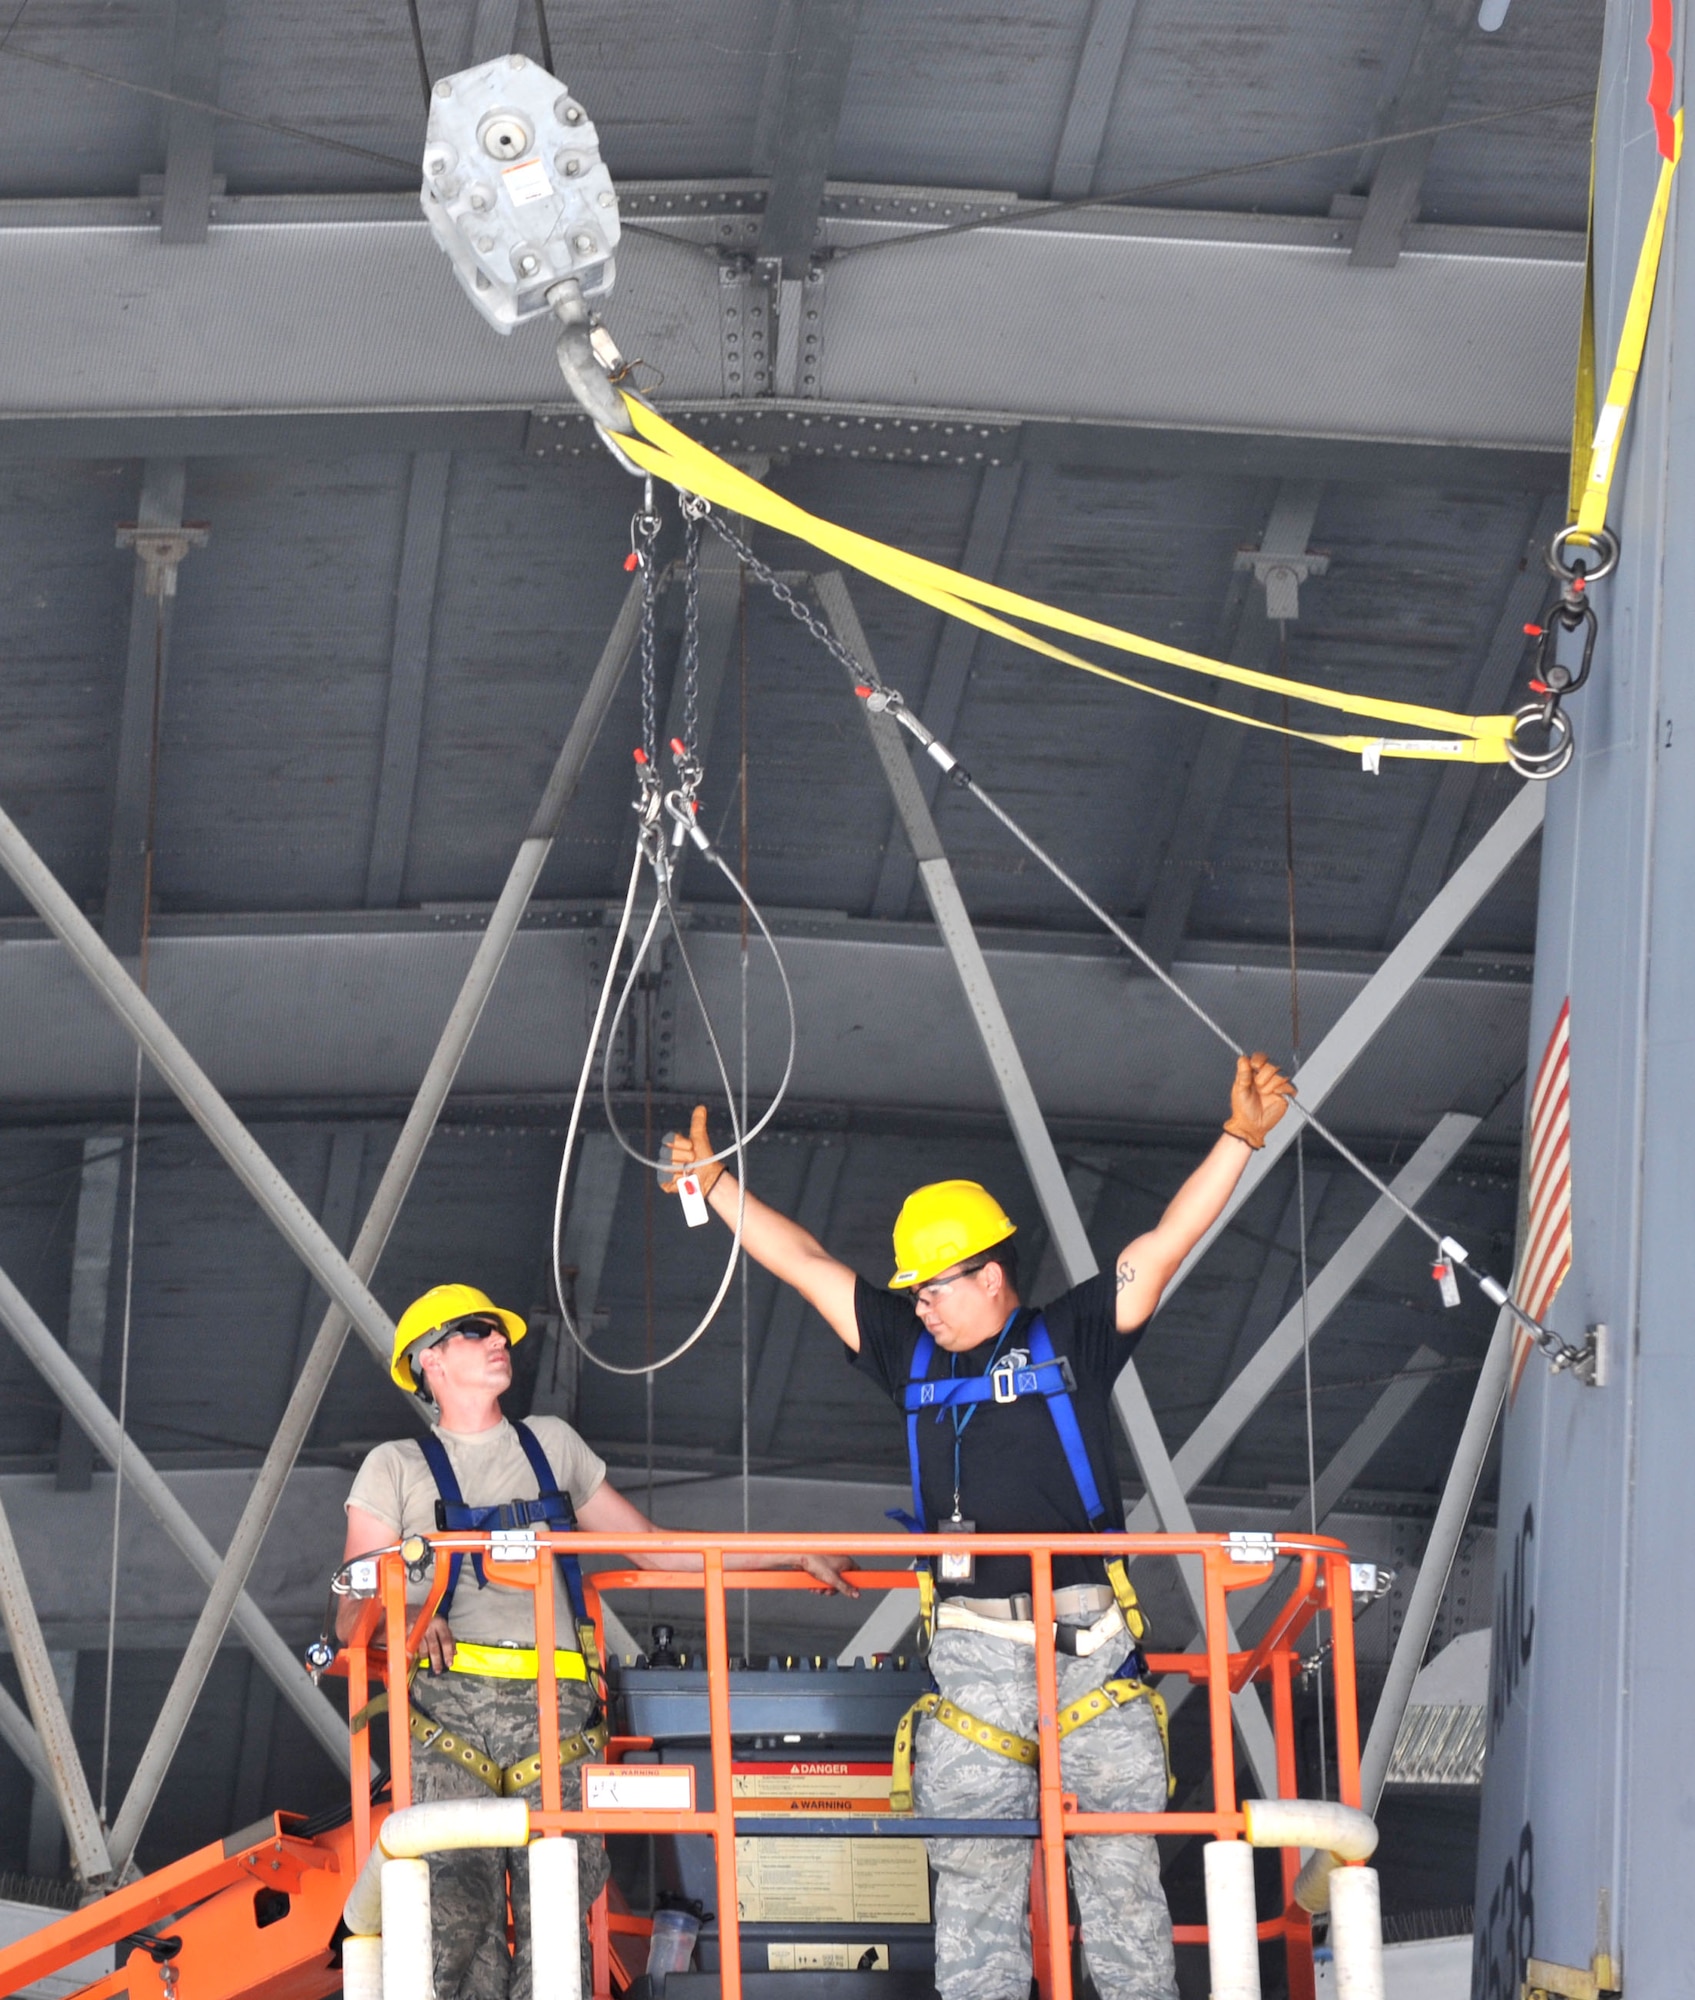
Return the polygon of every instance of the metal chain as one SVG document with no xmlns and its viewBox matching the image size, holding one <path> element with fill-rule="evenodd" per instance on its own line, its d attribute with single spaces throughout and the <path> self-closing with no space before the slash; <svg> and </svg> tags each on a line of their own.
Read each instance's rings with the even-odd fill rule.
<svg viewBox="0 0 1695 2000">
<path fill-rule="evenodd" d="M 756 556 L 747 542 L 733 530 L 714 512 L 706 516 L 717 535 L 738 557 L 750 573 L 769 590 L 771 594 L 856 680 L 877 684 L 867 669 L 835 635 L 826 623 L 807 605 L 765 564 Z"/>
<path fill-rule="evenodd" d="M 684 792 L 691 797 L 698 788 L 702 774 L 699 752 L 700 614 L 699 610 L 701 519 L 698 509 L 690 507 L 690 496 L 683 496 L 684 530 L 682 568 L 684 591 L 684 627 L 680 661 L 682 684 L 682 756 L 672 753 Z"/>
<path fill-rule="evenodd" d="M 656 544 L 662 525 L 653 505 L 652 482 L 648 480 L 642 508 L 631 518 L 631 547 L 641 571 L 643 588 L 640 634 L 642 749 L 649 772 L 656 770 L 658 721 L 656 654 L 657 650 L 656 617 L 660 580 L 656 560 Z"/>
</svg>

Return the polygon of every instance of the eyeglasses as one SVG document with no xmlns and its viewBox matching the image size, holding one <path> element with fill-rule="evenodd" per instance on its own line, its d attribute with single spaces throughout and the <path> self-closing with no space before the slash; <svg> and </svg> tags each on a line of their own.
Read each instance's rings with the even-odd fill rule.
<svg viewBox="0 0 1695 2000">
<path fill-rule="evenodd" d="M 967 1263 L 949 1276 L 928 1281 L 914 1290 L 914 1299 L 921 1303 L 932 1303 L 937 1296 L 962 1279 L 977 1274 L 992 1260 L 986 1258 Z"/>
</svg>

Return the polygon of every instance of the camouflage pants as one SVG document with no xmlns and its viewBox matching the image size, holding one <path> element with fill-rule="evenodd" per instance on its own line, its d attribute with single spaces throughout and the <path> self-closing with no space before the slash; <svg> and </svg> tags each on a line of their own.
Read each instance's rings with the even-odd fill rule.
<svg viewBox="0 0 1695 2000">
<path fill-rule="evenodd" d="M 935 1874 L 936 1984 L 943 2000 L 1026 2000 L 1031 1976 L 1028 1905 L 1032 1842 L 949 1837 L 927 1842 Z M 1093 1836 L 1067 1842 L 1070 1877 L 1079 1904 L 1084 1954 L 1102 2000 L 1176 2000 L 1172 1936 L 1154 1839 L 1140 1836 Z M 1166 1805 L 1166 1769 L 1157 1723 L 1143 1700 L 1094 1718 L 1068 1736 L 1062 1746 L 1062 1780 L 1084 1811 L 1160 1811 Z M 965 1740 L 932 1718 L 924 1718 L 916 1739 L 915 1805 L 924 1817 L 1036 1817 L 1038 1810 L 1037 1772 Z M 971 1631 L 942 1631 L 932 1644 L 928 1663 L 942 1695 L 977 1717 L 1032 1739 L 1037 1734 L 1034 1662 L 1030 1648 Z M 1117 1675 L 1121 1655 L 1111 1647 L 1091 1659 L 1058 1656 L 1059 1700 L 1062 1708 Z"/>
<path fill-rule="evenodd" d="M 430 1856 L 435 2000 L 532 2000 L 528 1850 L 461 1850 Z M 412 1706 L 488 1756 L 507 1766 L 537 1752 L 535 1683 L 450 1673 L 436 1676 L 425 1673 L 413 1683 Z M 460 1765 L 413 1746 L 413 1796 L 416 1801 L 492 1796 L 478 1778 Z M 603 1843 L 598 1838 L 578 1840 L 580 1905 L 585 1912 L 607 1881 L 609 1871 Z M 581 1731 L 591 1711 L 592 1697 L 582 1683 L 561 1682 L 558 1703 L 561 1737 Z M 580 1771 L 569 1767 L 562 1774 L 563 1803 L 568 1810 L 580 1802 Z M 516 1953 L 508 1952 L 506 1920 L 509 1896 L 516 1935 Z M 583 1991 L 593 1990 L 585 1925 Z M 522 1795 L 539 1807 L 539 1781 Z"/>
</svg>

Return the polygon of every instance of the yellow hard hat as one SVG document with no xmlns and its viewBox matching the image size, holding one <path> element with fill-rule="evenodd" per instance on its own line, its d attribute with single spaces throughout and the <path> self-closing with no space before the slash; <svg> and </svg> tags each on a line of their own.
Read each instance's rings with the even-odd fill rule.
<svg viewBox="0 0 1695 2000">
<path fill-rule="evenodd" d="M 894 1289 L 911 1289 L 922 1285 L 950 1266 L 965 1261 L 1011 1237 L 1017 1228 L 992 1195 L 978 1183 L 966 1180 L 951 1180 L 924 1186 L 908 1196 L 894 1224 L 893 1241 L 897 1269 L 889 1285 Z"/>
<path fill-rule="evenodd" d="M 411 1394 L 419 1388 L 413 1364 L 413 1351 L 417 1344 L 445 1327 L 472 1316 L 487 1315 L 497 1318 L 505 1327 L 512 1345 L 525 1338 L 527 1323 L 516 1313 L 497 1307 L 484 1291 L 464 1284 L 442 1284 L 426 1292 L 406 1309 L 397 1324 L 390 1375 L 399 1387 Z"/>
</svg>

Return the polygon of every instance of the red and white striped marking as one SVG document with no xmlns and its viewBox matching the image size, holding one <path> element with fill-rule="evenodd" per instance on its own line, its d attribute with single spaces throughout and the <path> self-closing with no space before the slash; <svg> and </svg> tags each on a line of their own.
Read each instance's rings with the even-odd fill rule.
<svg viewBox="0 0 1695 2000">
<path fill-rule="evenodd" d="M 1530 1111 L 1528 1205 L 1525 1235 L 1513 1288 L 1514 1300 L 1532 1318 L 1543 1321 L 1573 1263 L 1570 1126 L 1570 998 L 1561 1007 L 1536 1076 Z M 1515 1392 L 1534 1343 L 1521 1327 L 1515 1331 L 1512 1387 Z"/>
</svg>

